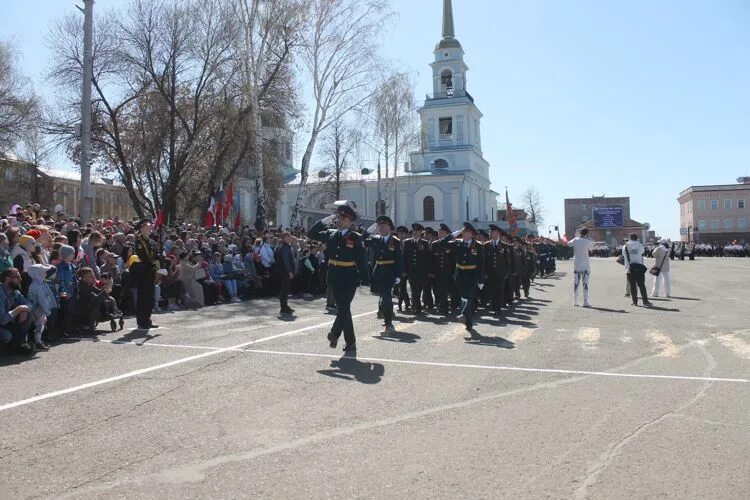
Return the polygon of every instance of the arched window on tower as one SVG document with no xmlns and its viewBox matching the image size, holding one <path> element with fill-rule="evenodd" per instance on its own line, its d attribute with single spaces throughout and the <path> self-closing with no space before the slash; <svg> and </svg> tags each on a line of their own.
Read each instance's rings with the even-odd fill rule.
<svg viewBox="0 0 750 500">
<path fill-rule="evenodd" d="M 435 202 L 433 196 L 426 196 L 423 200 L 423 221 L 435 221 Z"/>
<path fill-rule="evenodd" d="M 441 74 L 441 93 L 443 97 L 452 97 L 454 94 L 453 82 L 452 77 L 452 72 L 446 68 Z"/>
</svg>

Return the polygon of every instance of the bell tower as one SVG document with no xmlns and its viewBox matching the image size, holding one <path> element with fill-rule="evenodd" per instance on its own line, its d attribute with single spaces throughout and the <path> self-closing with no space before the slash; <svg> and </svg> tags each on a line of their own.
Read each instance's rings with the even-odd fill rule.
<svg viewBox="0 0 750 500">
<path fill-rule="evenodd" d="M 443 21 L 442 38 L 436 46 L 434 53 L 434 61 L 431 65 L 433 70 L 433 97 L 459 97 L 466 94 L 466 73 L 468 69 L 463 59 L 464 52 L 460 43 L 455 37 L 454 19 L 451 0 L 443 0 Z"/>
</svg>

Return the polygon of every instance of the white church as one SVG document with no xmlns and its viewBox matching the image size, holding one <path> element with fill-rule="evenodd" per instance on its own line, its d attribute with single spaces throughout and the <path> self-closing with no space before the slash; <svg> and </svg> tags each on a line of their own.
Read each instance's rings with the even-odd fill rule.
<svg viewBox="0 0 750 500">
<path fill-rule="evenodd" d="M 490 189 L 489 164 L 482 155 L 481 126 L 482 115 L 467 89 L 467 66 L 464 60 L 464 50 L 455 35 L 451 0 L 444 0 L 443 21 L 443 35 L 434 51 L 434 60 L 431 64 L 433 77 L 433 91 L 419 110 L 422 134 L 420 150 L 410 154 L 410 160 L 403 173 L 390 182 L 395 182 L 395 188 L 384 181 L 380 196 L 393 206 L 386 207 L 385 214 L 392 215 L 397 225 L 408 225 L 415 222 L 436 228 L 443 222 L 452 228 L 459 228 L 465 220 L 471 221 L 482 227 L 497 219 L 497 193 Z M 364 224 L 375 220 L 378 201 L 378 181 L 368 179 L 345 181 L 341 187 L 341 199 L 354 200 Z M 301 218 L 302 225 L 308 227 L 323 216 L 330 214 L 329 205 L 331 200 L 321 195 L 328 194 L 311 182 Z M 277 210 L 277 225 L 288 225 L 300 184 L 291 183 L 283 186 Z M 247 214 L 254 214 L 254 207 L 247 203 Z M 385 194 L 386 190 L 396 193 L 393 200 Z M 249 202 L 251 197 L 243 193 L 243 199 Z"/>
</svg>

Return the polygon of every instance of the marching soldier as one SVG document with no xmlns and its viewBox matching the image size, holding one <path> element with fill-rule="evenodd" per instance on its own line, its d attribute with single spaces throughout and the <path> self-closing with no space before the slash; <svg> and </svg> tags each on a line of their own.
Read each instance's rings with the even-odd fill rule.
<svg viewBox="0 0 750 500">
<path fill-rule="evenodd" d="M 405 271 L 404 269 L 402 272 L 400 284 L 397 285 L 398 291 L 398 311 L 403 312 L 402 304 L 404 304 L 407 310 L 411 308 L 411 303 L 407 288 L 407 283 Z M 397 232 L 397 236 L 402 243 L 402 253 L 403 251 L 403 243 L 408 236 L 408 229 L 404 226 L 399 226 L 396 231 Z"/>
<path fill-rule="evenodd" d="M 428 241 L 423 238 L 424 227 L 417 222 L 412 225 L 412 237 L 405 240 L 403 245 L 404 249 L 404 264 L 405 272 L 412 294 L 413 310 L 415 314 L 422 314 L 422 294 L 425 282 L 427 278 L 427 270 L 430 253 L 430 247 Z"/>
<path fill-rule="evenodd" d="M 484 263 L 483 246 L 476 241 L 477 230 L 469 223 L 465 221 L 463 229 L 447 236 L 441 240 L 450 244 L 456 254 L 456 264 L 455 279 L 461 298 L 463 320 L 467 330 L 472 330 L 475 292 L 477 288 L 482 289 L 484 285 Z M 462 239 L 451 240 L 460 234 Z"/>
<path fill-rule="evenodd" d="M 343 331 L 345 343 L 344 352 L 356 352 L 356 341 L 351 310 L 351 302 L 360 283 L 366 285 L 368 281 L 368 270 L 362 236 L 354 230 L 353 224 L 357 217 L 356 212 L 346 204 L 337 206 L 336 213 L 323 219 L 314 225 L 308 232 L 308 238 L 327 244 L 328 263 L 327 284 L 332 287 L 337 307 L 336 318 L 331 330 L 327 336 L 331 348 L 335 348 Z M 337 229 L 327 229 L 328 224 L 336 223 Z"/>
<path fill-rule="evenodd" d="M 134 225 L 138 235 L 135 244 L 135 253 L 140 260 L 135 266 L 134 273 L 136 277 L 137 291 L 136 317 L 138 328 L 147 330 L 159 327 L 151 321 L 151 315 L 154 305 L 156 272 L 160 266 L 156 244 L 150 237 L 152 230 L 151 220 L 143 219 Z"/>
<path fill-rule="evenodd" d="M 496 316 L 500 316 L 502 308 L 505 304 L 504 291 L 505 293 L 505 282 L 510 274 L 511 262 L 511 253 L 507 244 L 500 239 L 504 232 L 501 228 L 494 224 L 489 224 L 491 239 L 485 245 L 485 264 L 486 280 L 485 278 L 487 297 L 491 309 Z"/>
<path fill-rule="evenodd" d="M 425 238 L 428 243 L 427 263 L 426 264 L 427 272 L 422 295 L 422 302 L 427 310 L 433 310 L 435 306 L 435 302 L 433 294 L 435 277 L 432 267 L 432 244 L 437 237 L 437 233 L 432 227 L 425 227 Z"/>
<path fill-rule="evenodd" d="M 379 295 L 379 311 L 383 314 L 385 330 L 390 332 L 394 331 L 393 320 L 394 314 L 393 310 L 392 293 L 393 287 L 401 282 L 401 277 L 403 270 L 403 256 L 400 239 L 391 234 L 394 229 L 394 224 L 388 216 L 379 216 L 376 221 L 377 233 L 366 240 L 367 247 L 372 250 L 374 258 L 374 266 L 372 278 Z"/>
<path fill-rule="evenodd" d="M 520 300 L 521 296 L 521 279 L 526 263 L 526 255 L 522 245 L 522 241 L 520 237 L 515 237 L 513 241 L 514 252 L 513 259 L 514 257 L 513 270 L 513 291 L 515 300 Z"/>
<path fill-rule="evenodd" d="M 537 255 L 534 251 L 533 245 L 529 243 L 526 245 L 525 252 L 525 261 L 521 276 L 521 283 L 524 293 L 525 298 L 529 298 L 531 279 L 535 272 Z"/>
<path fill-rule="evenodd" d="M 451 245 L 442 239 L 451 234 L 450 228 L 445 224 L 441 224 L 438 234 L 438 239 L 431 243 L 431 258 L 432 258 L 430 270 L 434 277 L 434 288 L 438 311 L 444 315 L 448 315 L 449 311 L 449 297 L 452 291 L 453 283 L 452 279 L 455 269 L 454 253 Z"/>
<path fill-rule="evenodd" d="M 514 300 L 514 276 L 516 273 L 516 265 L 515 248 L 513 244 L 513 240 L 510 234 L 506 233 L 501 236 L 503 240 L 507 245 L 507 249 L 509 253 L 508 260 L 509 258 L 509 271 L 505 281 L 504 291 L 503 295 L 505 301 L 506 307 L 512 307 Z"/>
</svg>

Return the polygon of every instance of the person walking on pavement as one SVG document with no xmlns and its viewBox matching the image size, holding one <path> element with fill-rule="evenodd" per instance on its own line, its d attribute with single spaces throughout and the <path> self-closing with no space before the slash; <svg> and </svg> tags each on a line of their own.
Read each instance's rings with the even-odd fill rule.
<svg viewBox="0 0 750 500">
<path fill-rule="evenodd" d="M 403 257 L 400 239 L 391 234 L 395 228 L 391 219 L 386 216 L 380 216 L 369 230 L 377 230 L 377 234 L 369 237 L 364 243 L 373 251 L 375 263 L 372 275 L 372 280 L 379 294 L 378 310 L 382 313 L 387 332 L 394 332 L 393 320 L 394 316 L 392 294 L 393 287 L 401 282 L 401 276 L 403 269 Z"/>
<path fill-rule="evenodd" d="M 592 242 L 588 237 L 588 228 L 581 228 L 579 236 L 569 241 L 567 245 L 573 249 L 574 259 L 574 306 L 578 306 L 578 299 L 579 289 L 583 288 L 583 307 L 590 307 L 589 294 L 590 272 L 591 274 L 589 252 L 592 246 Z"/>
<path fill-rule="evenodd" d="M 442 241 L 451 244 L 456 256 L 456 264 L 455 279 L 461 299 L 461 312 L 467 330 L 471 331 L 473 327 L 474 300 L 477 287 L 480 291 L 484 286 L 484 247 L 475 240 L 477 232 L 470 222 L 465 222 L 462 229 L 446 236 Z M 460 235 L 462 239 L 452 239 Z"/>
<path fill-rule="evenodd" d="M 293 238 L 289 232 L 284 232 L 281 237 L 282 244 L 277 251 L 276 263 L 279 269 L 280 287 L 280 293 L 279 297 L 280 305 L 280 313 L 286 315 L 293 314 L 295 311 L 288 306 L 288 297 L 291 287 L 291 283 L 295 274 L 295 261 L 293 257 L 291 243 Z"/>
<path fill-rule="evenodd" d="M 135 254 L 139 257 L 139 262 L 133 266 L 133 270 L 137 287 L 137 296 L 136 313 L 137 325 L 139 329 L 155 329 L 159 327 L 151 321 L 151 315 L 154 303 L 156 272 L 159 267 L 158 254 L 155 244 L 150 237 L 152 229 L 151 221 L 147 219 L 142 219 L 135 226 L 137 237 L 135 245 Z"/>
<path fill-rule="evenodd" d="M 452 284 L 452 278 L 455 268 L 455 264 L 452 251 L 449 244 L 443 243 L 442 239 L 451 233 L 450 228 L 445 224 L 440 224 L 440 228 L 438 234 L 438 238 L 431 243 L 431 265 L 430 269 L 434 277 L 434 286 L 436 305 L 439 313 L 445 316 L 449 315 L 449 298 L 451 294 Z"/>
<path fill-rule="evenodd" d="M 658 274 L 654 275 L 654 281 L 652 291 L 652 297 L 659 297 L 660 289 L 660 282 L 664 282 L 664 290 L 666 297 L 671 297 L 670 262 L 668 258 L 669 253 L 668 242 L 664 239 L 662 239 L 654 250 L 652 255 L 655 259 L 655 266 L 658 270 Z"/>
<path fill-rule="evenodd" d="M 510 260 L 511 256 L 508 245 L 500 240 L 501 236 L 505 233 L 501 228 L 494 224 L 489 225 L 491 239 L 484 245 L 485 255 L 485 270 L 486 274 L 485 281 L 487 285 L 487 298 L 489 302 L 489 306 L 496 316 L 500 316 L 502 309 L 505 304 L 505 282 L 510 273 L 511 264 Z"/>
<path fill-rule="evenodd" d="M 331 348 L 335 348 L 342 333 L 346 343 L 343 351 L 352 353 L 356 351 L 356 341 L 351 310 L 351 306 L 357 287 L 368 283 L 368 270 L 364 245 L 361 235 L 354 231 L 353 224 L 357 217 L 356 212 L 348 204 L 337 205 L 336 214 L 327 217 L 316 223 L 308 232 L 308 238 L 326 243 L 329 257 L 328 264 L 327 285 L 332 287 L 337 307 L 336 316 L 333 326 L 327 337 Z M 328 224 L 336 223 L 337 229 L 327 229 Z"/>
<path fill-rule="evenodd" d="M 647 294 L 645 284 L 645 275 L 647 269 L 643 261 L 643 256 L 645 252 L 644 246 L 638 241 L 638 237 L 636 233 L 632 233 L 628 242 L 623 246 L 624 260 L 624 264 L 630 286 L 630 292 L 633 305 L 638 305 L 638 292 L 640 289 L 643 306 L 651 306 Z"/>
<path fill-rule="evenodd" d="M 411 291 L 413 311 L 417 315 L 422 314 L 422 299 L 423 289 L 426 282 L 430 256 L 430 243 L 423 236 L 424 226 L 415 222 L 412 226 L 412 237 L 407 239 L 403 242 L 404 254 L 404 267 Z"/>
<path fill-rule="evenodd" d="M 398 296 L 398 311 L 403 313 L 402 303 L 406 310 L 411 309 L 411 303 L 407 288 L 407 281 L 405 272 L 402 270 L 401 281 L 397 286 Z M 404 226 L 399 226 L 396 230 L 397 236 L 402 243 L 402 258 L 403 256 L 403 243 L 408 236 L 409 230 Z"/>
</svg>

